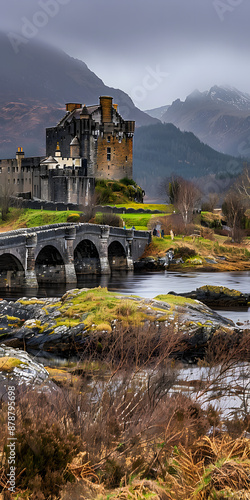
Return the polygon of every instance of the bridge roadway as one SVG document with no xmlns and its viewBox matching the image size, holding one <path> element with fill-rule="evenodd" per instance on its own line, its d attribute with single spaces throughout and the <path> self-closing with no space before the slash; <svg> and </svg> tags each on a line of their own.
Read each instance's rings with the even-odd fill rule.
<svg viewBox="0 0 250 500">
<path fill-rule="evenodd" d="M 84 274 L 109 274 L 114 270 L 133 270 L 133 264 L 143 253 L 151 238 L 150 232 L 84 223 L 62 223 L 39 227 L 20 229 L 0 234 L 0 287 L 16 287 L 25 285 L 34 288 L 44 283 L 77 283 L 77 278 Z"/>
</svg>

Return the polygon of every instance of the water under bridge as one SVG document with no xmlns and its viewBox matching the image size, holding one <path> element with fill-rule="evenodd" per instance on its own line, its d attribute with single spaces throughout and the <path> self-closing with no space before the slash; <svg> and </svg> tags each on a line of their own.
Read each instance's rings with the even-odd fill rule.
<svg viewBox="0 0 250 500">
<path fill-rule="evenodd" d="M 39 285 L 47 283 L 69 283 L 76 284 L 78 278 L 85 274 L 109 274 L 116 270 L 133 270 L 133 264 L 143 253 L 151 238 L 150 232 L 119 228 L 101 225 L 82 223 L 77 224 L 62 223 L 39 227 L 20 229 L 0 234 L 0 288 L 7 288 L 27 286 L 35 288 Z"/>
</svg>

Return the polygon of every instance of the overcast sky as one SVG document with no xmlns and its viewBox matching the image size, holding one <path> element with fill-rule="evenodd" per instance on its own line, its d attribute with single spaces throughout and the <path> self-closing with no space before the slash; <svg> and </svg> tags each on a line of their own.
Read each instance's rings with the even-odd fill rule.
<svg viewBox="0 0 250 500">
<path fill-rule="evenodd" d="M 31 44 L 33 38 L 44 40 L 62 49 L 71 56 L 81 59 L 108 85 L 122 89 L 131 96 L 136 105 L 142 109 L 146 109 L 168 104 L 178 98 L 183 99 L 196 88 L 203 91 L 214 85 L 229 85 L 250 93 L 250 66 L 249 62 L 250 34 L 249 26 L 250 12 L 250 0 L 58 0 L 1 0 L 1 10 L 0 29 L 12 34 L 18 34 L 25 37 L 29 34 Z"/>
</svg>

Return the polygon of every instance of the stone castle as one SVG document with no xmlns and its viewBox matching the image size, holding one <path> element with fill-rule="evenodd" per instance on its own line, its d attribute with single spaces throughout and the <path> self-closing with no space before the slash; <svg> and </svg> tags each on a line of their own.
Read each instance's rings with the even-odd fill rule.
<svg viewBox="0 0 250 500">
<path fill-rule="evenodd" d="M 87 106 L 77 103 L 67 103 L 65 115 L 55 127 L 46 129 L 46 157 L 25 157 L 22 147 L 18 148 L 15 159 L 0 160 L 0 173 L 1 185 L 10 190 L 15 194 L 28 196 L 35 199 L 57 202 L 72 203 L 87 205 L 94 192 L 95 179 L 102 179 L 119 180 L 125 177 L 132 178 L 133 154 L 133 138 L 135 126 L 135 121 L 125 121 L 118 112 L 118 107 L 113 102 L 113 98 L 109 96 L 101 96 L 97 105 Z"/>
</svg>

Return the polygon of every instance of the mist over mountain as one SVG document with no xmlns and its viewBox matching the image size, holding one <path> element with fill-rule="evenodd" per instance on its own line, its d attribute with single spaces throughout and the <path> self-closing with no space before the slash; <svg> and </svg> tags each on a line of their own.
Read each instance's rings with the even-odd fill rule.
<svg viewBox="0 0 250 500">
<path fill-rule="evenodd" d="M 145 190 L 147 195 L 151 198 L 158 197 L 162 194 L 162 189 L 165 179 L 173 175 L 181 176 L 188 179 L 203 179 L 200 183 L 203 192 L 208 193 L 209 191 L 218 192 L 228 187 L 230 183 L 230 179 L 239 174 L 242 169 L 243 163 L 241 160 L 218 152 L 202 142 L 191 132 L 182 132 L 172 124 L 159 124 L 140 127 L 135 131 L 134 148 L 134 178 L 139 185 Z"/>
<path fill-rule="evenodd" d="M 15 53 L 6 34 L 0 32 L 0 133 L 1 137 L 0 146 L 0 158 L 13 157 L 18 146 L 23 146 L 26 155 L 41 155 L 45 153 L 45 128 L 55 125 L 64 114 L 66 102 L 79 102 L 87 105 L 98 104 L 100 95 L 110 95 L 114 98 L 113 102 L 118 104 L 118 110 L 124 119 L 135 120 L 137 126 L 158 123 L 155 119 L 135 107 L 130 97 L 123 91 L 106 86 L 101 79 L 90 70 L 85 63 L 69 56 L 62 51 L 33 40 L 21 45 L 19 53 Z"/>
<path fill-rule="evenodd" d="M 183 131 L 191 131 L 202 141 L 218 151 L 228 154 L 250 158 L 250 95 L 230 87 L 213 86 L 210 90 L 203 92 L 196 90 L 189 95 L 184 102 L 179 99 L 174 101 L 160 117 L 161 121 L 167 123 L 172 123 L 178 127 Z M 149 113 L 153 116 L 157 116 L 157 110 L 150 110 Z"/>
<path fill-rule="evenodd" d="M 165 113 L 169 107 L 169 105 L 164 105 L 166 106 L 160 106 L 162 107 L 146 110 L 144 111 L 151 116 L 151 117 L 156 118 L 162 121 L 162 118 Z"/>
</svg>

